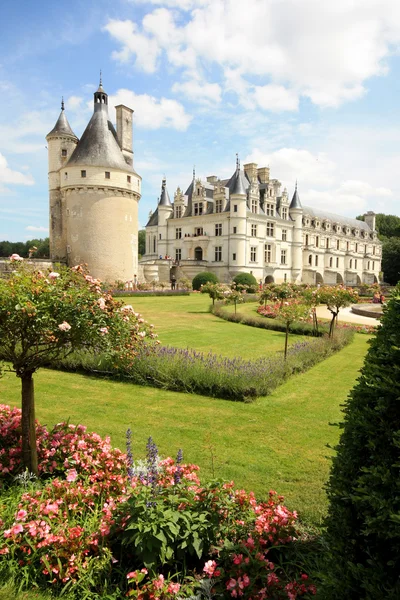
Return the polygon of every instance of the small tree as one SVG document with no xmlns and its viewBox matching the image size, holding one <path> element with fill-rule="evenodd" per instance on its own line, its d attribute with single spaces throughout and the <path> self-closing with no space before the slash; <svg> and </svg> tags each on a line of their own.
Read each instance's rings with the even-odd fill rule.
<svg viewBox="0 0 400 600">
<path fill-rule="evenodd" d="M 340 309 L 349 306 L 358 302 L 358 294 L 355 290 L 338 285 L 340 286 L 326 286 L 319 288 L 319 295 L 320 303 L 325 304 L 332 315 L 331 323 L 330 324 L 329 337 L 332 337 L 334 329 L 335 323 L 337 320 Z"/>
<path fill-rule="evenodd" d="M 233 303 L 234 305 L 234 311 L 236 315 L 237 313 L 237 304 L 244 301 L 243 292 L 241 289 L 238 289 L 235 284 L 232 284 L 231 289 L 227 289 L 224 293 L 224 296 L 226 303 Z"/>
<path fill-rule="evenodd" d="M 199 273 L 193 278 L 192 283 L 193 290 L 198 291 L 200 290 L 201 286 L 206 284 L 209 283 L 217 283 L 219 282 L 218 278 L 214 273 L 208 272 L 202 272 L 200 273 Z"/>
<path fill-rule="evenodd" d="M 221 284 L 217 283 L 206 283 L 208 284 L 202 286 L 200 290 L 202 294 L 203 293 L 208 293 L 210 298 L 212 299 L 212 303 L 214 307 L 215 301 L 216 300 L 225 298 L 224 297 L 224 292 L 227 288 Z"/>
<path fill-rule="evenodd" d="M 301 291 L 301 295 L 305 303 L 310 306 L 313 323 L 313 331 L 314 335 L 319 335 L 319 327 L 317 313 L 317 307 L 321 302 L 321 295 L 320 288 L 305 287 Z"/>
<path fill-rule="evenodd" d="M 59 360 L 75 350 L 84 349 L 95 352 L 106 351 L 124 358 L 134 355 L 138 344 L 142 344 L 145 336 L 156 337 L 138 319 L 132 308 L 113 300 L 110 294 L 102 294 L 100 282 L 93 278 L 80 267 L 43 274 L 20 262 L 8 279 L 0 279 L 0 348 L 1 358 L 10 363 L 17 376 L 21 379 L 22 394 L 22 450 L 24 466 L 34 473 L 38 473 L 36 442 L 33 374 L 41 367 Z"/>
<path fill-rule="evenodd" d="M 286 361 L 287 356 L 288 344 L 288 340 L 290 325 L 294 322 L 306 319 L 310 314 L 310 308 L 296 300 L 289 301 L 284 301 L 282 305 L 279 310 L 278 318 L 284 322 L 286 326 L 285 337 L 284 357 Z"/>
<path fill-rule="evenodd" d="M 326 590 L 322 597 L 336 600 L 340 598 L 371 600 L 379 599 L 396 600 L 400 597 L 400 482 L 399 474 L 400 450 L 400 285 L 398 285 L 384 310 L 380 325 L 372 342 L 359 378 L 346 403 L 344 421 L 341 425 L 343 431 L 332 466 L 330 478 L 327 488 L 330 503 L 327 521 L 327 539 L 330 550 L 326 568 L 327 574 Z"/>
</svg>

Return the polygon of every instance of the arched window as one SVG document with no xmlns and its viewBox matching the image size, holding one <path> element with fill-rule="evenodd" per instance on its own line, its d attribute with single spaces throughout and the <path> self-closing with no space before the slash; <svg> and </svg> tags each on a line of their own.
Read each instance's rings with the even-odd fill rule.
<svg viewBox="0 0 400 600">
<path fill-rule="evenodd" d="M 312 264 L 312 256 L 310 253 L 308 260 L 309 265 L 311 266 Z"/>
<path fill-rule="evenodd" d="M 332 267 L 333 265 L 333 259 L 334 258 L 330 257 L 329 262 L 329 266 Z"/>
</svg>

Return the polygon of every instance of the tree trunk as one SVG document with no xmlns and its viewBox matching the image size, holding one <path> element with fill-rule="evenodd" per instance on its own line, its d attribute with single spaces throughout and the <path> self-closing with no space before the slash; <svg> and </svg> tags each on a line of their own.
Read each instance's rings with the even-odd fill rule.
<svg viewBox="0 0 400 600">
<path fill-rule="evenodd" d="M 22 458 L 24 467 L 31 473 L 38 475 L 38 466 L 36 442 L 35 419 L 34 394 L 34 385 L 32 373 L 27 373 L 21 376 L 22 390 L 22 418 L 21 422 L 22 428 Z"/>
<path fill-rule="evenodd" d="M 337 315 L 334 312 L 330 325 L 329 337 L 331 337 L 333 336 L 333 332 L 335 323 L 335 320 Z"/>
<path fill-rule="evenodd" d="M 288 343 L 289 327 L 289 323 L 287 323 L 286 326 L 285 347 L 284 352 L 284 358 L 286 361 L 287 355 Z"/>
</svg>

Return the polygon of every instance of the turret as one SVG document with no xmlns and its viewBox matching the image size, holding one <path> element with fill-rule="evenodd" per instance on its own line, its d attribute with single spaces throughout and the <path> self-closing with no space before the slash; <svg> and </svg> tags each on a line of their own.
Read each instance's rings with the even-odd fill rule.
<svg viewBox="0 0 400 600">
<path fill-rule="evenodd" d="M 50 206 L 49 215 L 50 221 L 49 225 L 50 241 L 50 256 L 53 260 L 66 261 L 66 237 L 65 224 L 63 221 L 63 212 L 61 202 L 60 179 L 62 176 L 61 169 L 68 161 L 76 147 L 78 139 L 72 130 L 65 114 L 64 102 L 62 98 L 61 107 L 61 112 L 54 127 L 46 136 L 48 151 L 49 196 L 49 202 Z"/>
<path fill-rule="evenodd" d="M 231 250 L 236 256 L 236 260 L 234 265 L 235 269 L 242 267 L 246 264 L 246 228 L 247 206 L 247 191 L 250 185 L 244 173 L 241 169 L 239 160 L 237 156 L 236 165 L 236 170 L 227 185 L 230 193 L 230 224 L 231 232 L 233 242 Z"/>
<path fill-rule="evenodd" d="M 166 184 L 166 178 L 164 177 L 162 181 L 161 193 L 158 208 L 158 253 L 163 256 L 167 255 L 169 254 L 168 243 L 168 219 L 173 215 L 173 210 Z"/>
<path fill-rule="evenodd" d="M 301 281 L 302 271 L 302 248 L 303 244 L 302 221 L 303 209 L 300 200 L 297 188 L 297 180 L 296 182 L 296 186 L 289 209 L 289 215 L 294 220 L 292 255 L 292 277 L 294 282 L 298 283 Z"/>
</svg>

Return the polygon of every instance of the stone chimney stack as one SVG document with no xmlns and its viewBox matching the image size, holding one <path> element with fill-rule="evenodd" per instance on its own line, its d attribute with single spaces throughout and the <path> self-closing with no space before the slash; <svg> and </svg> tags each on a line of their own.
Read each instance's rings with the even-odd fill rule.
<svg viewBox="0 0 400 600">
<path fill-rule="evenodd" d="M 247 177 L 250 182 L 257 178 L 258 175 L 257 170 L 257 164 L 255 163 L 249 163 L 244 165 L 244 171 Z"/>
<path fill-rule="evenodd" d="M 373 211 L 369 211 L 364 215 L 364 219 L 365 223 L 369 226 L 372 231 L 375 231 L 376 229 L 376 215 Z"/>
<path fill-rule="evenodd" d="M 132 118 L 133 110 L 123 105 L 119 105 L 115 107 L 116 111 L 116 128 L 118 139 L 122 152 L 128 163 L 133 166 L 133 141 Z"/>
</svg>

